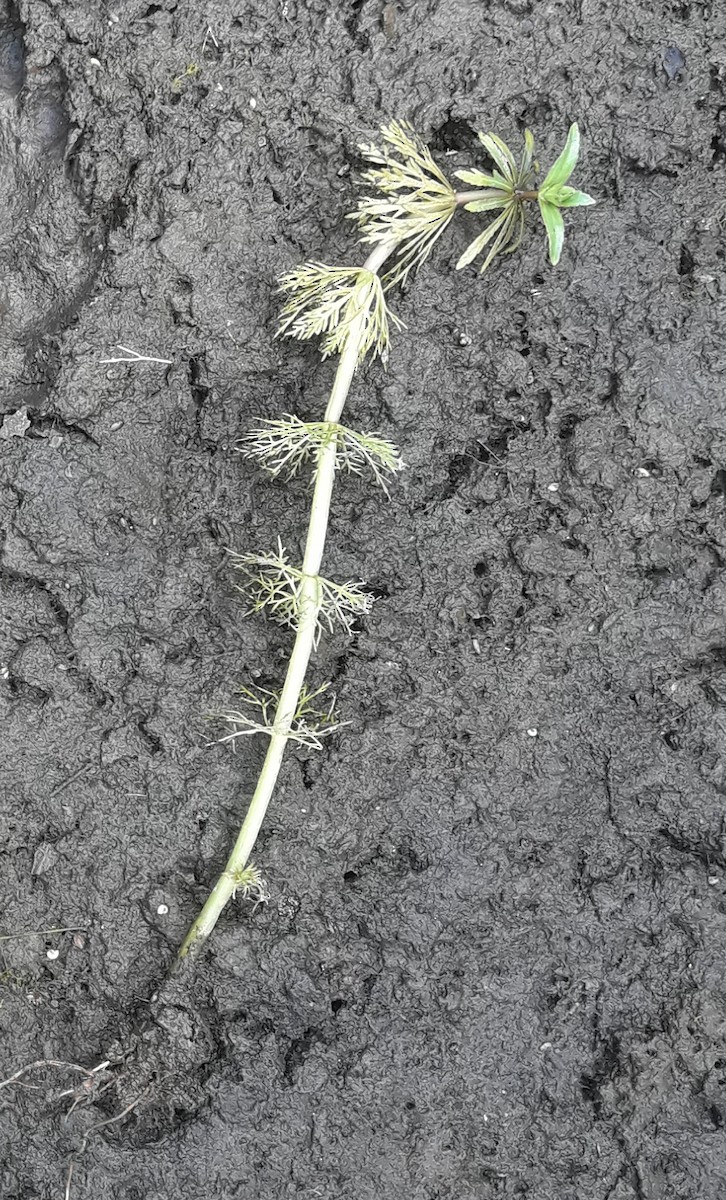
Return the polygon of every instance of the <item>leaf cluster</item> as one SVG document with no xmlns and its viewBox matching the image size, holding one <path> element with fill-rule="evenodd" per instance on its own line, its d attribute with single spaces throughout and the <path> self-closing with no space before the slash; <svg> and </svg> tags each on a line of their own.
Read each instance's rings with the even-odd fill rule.
<svg viewBox="0 0 726 1200">
<path fill-rule="evenodd" d="M 342 727 L 346 722 L 339 722 L 335 715 L 335 696 L 326 707 L 320 706 L 320 698 L 330 686 L 326 683 L 311 691 L 303 684 L 292 721 L 284 726 L 277 722 L 277 713 L 281 697 L 281 693 L 261 688 L 240 687 L 239 694 L 244 705 L 258 712 L 259 716 L 252 716 L 247 712 L 235 709 L 227 709 L 209 714 L 209 719 L 222 721 L 230 725 L 230 732 L 216 740 L 221 744 L 230 743 L 234 746 L 238 737 L 262 734 L 269 736 L 280 734 L 310 749 L 322 750 L 322 740 Z"/>
<path fill-rule="evenodd" d="M 429 149 L 406 121 L 394 122 L 382 128 L 383 147 L 365 143 L 360 146 L 361 154 L 370 167 L 362 176 L 362 181 L 372 186 L 381 196 L 362 198 L 354 212 L 347 215 L 360 226 L 363 241 L 372 244 L 393 240 L 401 247 L 391 269 L 384 276 L 385 289 L 406 281 L 410 273 L 426 259 L 453 216 L 457 206 L 455 190 L 435 162 Z"/>
<path fill-rule="evenodd" d="M 470 212 L 498 211 L 498 215 L 470 245 L 458 261 L 457 269 L 466 266 L 488 247 L 488 252 L 480 269 L 483 273 L 498 254 L 514 252 L 520 244 L 524 227 L 526 202 L 537 200 L 547 233 L 550 260 L 555 266 L 561 255 L 564 237 L 564 223 L 560 209 L 596 203 L 590 196 L 567 185 L 577 163 L 580 142 L 578 124 L 571 124 L 564 149 L 545 177 L 538 190 L 531 186 L 539 164 L 534 161 L 534 140 L 531 131 L 525 130 L 523 152 L 518 162 L 508 146 L 493 133 L 479 134 L 480 140 L 495 165 L 495 169 L 490 173 L 473 170 L 458 171 L 456 176 L 478 190 L 472 193 L 466 193 L 465 208 Z"/>
<path fill-rule="evenodd" d="M 580 139 L 578 125 L 574 122 L 570 127 L 564 149 L 549 171 L 538 190 L 538 204 L 547 231 L 550 261 L 556 265 L 560 257 L 564 240 L 564 224 L 561 209 L 592 205 L 596 202 L 591 196 L 568 185 L 568 181 L 574 170 L 579 156 Z"/>
<path fill-rule="evenodd" d="M 248 458 L 254 458 L 274 477 L 285 471 L 292 478 L 308 460 L 312 460 L 316 465 L 322 451 L 334 443 L 336 451 L 336 469 L 356 474 L 369 470 L 378 484 L 387 492 L 386 476 L 402 470 L 404 465 L 397 447 L 377 432 L 361 434 L 336 422 L 305 422 L 290 413 L 279 419 L 261 421 L 257 428 L 242 437 L 237 445 L 238 451 Z"/>
<path fill-rule="evenodd" d="M 401 321 L 388 310 L 381 281 L 377 273 L 358 267 L 334 268 L 312 260 L 301 265 L 281 277 L 279 290 L 289 296 L 282 309 L 278 334 L 304 340 L 323 335 L 322 349 L 323 357 L 342 352 L 352 328 L 361 318 L 364 323 L 363 337 L 360 342 L 359 355 L 361 359 L 371 350 L 380 357 L 386 358 L 390 339 L 390 324 L 400 329 Z"/>
<path fill-rule="evenodd" d="M 476 212 L 500 210 L 498 215 L 470 245 L 457 262 L 457 269 L 461 269 L 473 261 L 492 242 L 481 269 L 482 274 L 498 254 L 514 252 L 520 244 L 524 228 L 524 204 L 522 195 L 530 186 L 536 168 L 533 160 L 534 144 L 533 136 L 528 129 L 525 133 L 525 144 L 519 163 L 505 143 L 493 133 L 477 135 L 497 167 L 490 175 L 474 170 L 456 171 L 457 178 L 483 191 L 465 205 L 467 211 Z"/>
<path fill-rule="evenodd" d="M 230 552 L 233 568 L 245 574 L 245 583 L 238 589 L 252 601 L 251 612 L 267 611 L 274 621 L 297 629 L 303 613 L 303 583 L 312 577 L 292 566 L 285 550 L 280 543 L 277 554 L 245 555 Z M 318 575 L 314 577 L 316 592 L 316 645 L 324 626 L 331 632 L 338 624 L 350 635 L 355 620 L 370 612 L 375 598 L 352 580 L 339 584 Z"/>
</svg>

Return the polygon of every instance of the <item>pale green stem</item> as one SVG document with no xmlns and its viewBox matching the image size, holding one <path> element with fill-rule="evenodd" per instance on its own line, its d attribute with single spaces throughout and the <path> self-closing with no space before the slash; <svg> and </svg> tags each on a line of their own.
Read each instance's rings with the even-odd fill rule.
<svg viewBox="0 0 726 1200">
<path fill-rule="evenodd" d="M 243 874 L 256 841 L 276 785 L 291 727 L 295 717 L 316 637 L 320 607 L 319 573 L 325 545 L 335 473 L 337 446 L 332 441 L 322 449 L 316 465 L 316 475 L 302 569 L 303 576 L 299 597 L 299 617 L 295 639 L 274 721 L 267 752 L 247 814 L 231 854 L 203 908 L 188 933 L 179 953 L 181 959 L 199 950 L 214 928 L 224 908 L 243 880 Z M 340 419 L 360 357 L 361 346 L 365 331 L 367 310 L 363 310 L 350 324 L 350 329 L 339 363 L 325 415 L 325 422 L 337 423 Z M 376 273 L 396 247 L 397 242 L 393 239 L 380 242 L 365 262 L 363 268 Z"/>
<path fill-rule="evenodd" d="M 478 200 L 485 199 L 489 199 L 493 196 L 502 196 L 503 199 L 512 198 L 511 194 L 492 190 L 491 188 L 484 190 L 476 190 L 456 193 L 456 204 L 460 207 Z M 539 194 L 537 190 L 516 190 L 513 197 L 521 201 L 533 201 L 537 200 Z"/>
</svg>

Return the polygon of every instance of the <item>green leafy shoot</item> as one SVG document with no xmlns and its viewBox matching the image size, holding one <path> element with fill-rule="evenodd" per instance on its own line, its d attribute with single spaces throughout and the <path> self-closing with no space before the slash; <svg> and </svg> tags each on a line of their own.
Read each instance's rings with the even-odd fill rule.
<svg viewBox="0 0 726 1200">
<path fill-rule="evenodd" d="M 381 130 L 384 144 L 382 149 L 373 144 L 361 144 L 360 151 L 371 168 L 363 173 L 362 180 L 376 189 L 384 198 L 363 197 L 354 212 L 347 215 L 357 222 L 362 232 L 362 241 L 373 244 L 393 240 L 399 243 L 400 249 L 393 266 L 383 277 L 386 290 L 398 283 L 405 283 L 411 271 L 419 267 L 428 256 L 455 213 L 457 205 L 455 191 L 434 160 L 429 150 L 406 121 L 393 122 Z"/>
<path fill-rule="evenodd" d="M 326 683 L 311 692 L 303 683 L 293 720 L 288 727 L 278 726 L 274 719 L 281 700 L 280 693 L 261 688 L 253 689 L 244 686 L 238 690 L 242 703 L 258 715 L 252 715 L 239 709 L 227 709 L 209 714 L 209 719 L 228 723 L 231 731 L 216 740 L 221 744 L 230 743 L 234 749 L 237 738 L 257 734 L 271 736 L 280 734 L 305 747 L 318 750 L 323 749 L 321 739 L 335 732 L 348 722 L 339 722 L 335 716 L 335 697 L 325 709 L 319 706 L 318 699 L 330 686 Z"/>
<path fill-rule="evenodd" d="M 230 552 L 233 568 L 245 574 L 245 583 L 237 589 L 252 601 L 251 612 L 267 611 L 274 621 L 297 629 L 303 613 L 302 584 L 308 577 L 300 570 L 292 566 L 285 550 L 279 543 L 277 554 L 245 555 Z M 337 624 L 350 634 L 356 619 L 370 612 L 375 598 L 352 580 L 339 584 L 315 575 L 317 594 L 316 635 L 315 642 L 317 646 L 323 626 L 332 632 Z"/>
<path fill-rule="evenodd" d="M 337 423 L 327 422 L 305 422 L 290 413 L 279 419 L 262 421 L 258 428 L 243 436 L 236 448 L 244 457 L 257 459 L 271 475 L 276 476 L 283 472 L 292 478 L 309 459 L 316 463 L 322 451 L 334 441 L 336 448 L 336 469 L 362 475 L 367 469 L 388 495 L 386 477 L 401 471 L 404 465 L 397 447 L 378 433 L 361 434 Z"/>
<path fill-rule="evenodd" d="M 490 174 L 474 170 L 458 171 L 457 177 L 474 187 L 476 191 L 457 194 L 457 202 L 472 212 L 498 212 L 494 219 L 463 253 L 457 264 L 457 270 L 465 266 L 489 248 L 480 271 L 485 272 L 498 254 L 512 252 L 518 248 L 523 234 L 526 204 L 537 199 L 547 232 L 550 262 L 555 266 L 561 255 L 564 236 L 564 226 L 560 209 L 596 203 L 591 197 L 568 186 L 567 182 L 575 167 L 579 152 L 579 133 L 577 124 L 570 127 L 564 150 L 548 173 L 539 189 L 533 189 L 533 180 L 539 166 L 534 159 L 534 141 L 530 130 L 525 130 L 523 151 L 518 163 L 509 147 L 493 133 L 478 135 L 495 166 Z"/>
<path fill-rule="evenodd" d="M 559 261 L 564 240 L 564 223 L 560 209 L 591 205 L 596 202 L 591 196 L 566 185 L 577 163 L 580 143 L 578 124 L 573 123 L 570 127 L 564 149 L 549 171 L 539 188 L 538 197 L 539 208 L 547 231 L 550 261 L 555 266 Z"/>
<path fill-rule="evenodd" d="M 359 355 L 362 360 L 369 350 L 386 359 L 390 340 L 390 325 L 400 328 L 403 324 L 388 310 L 379 276 L 374 272 L 361 268 L 333 268 L 318 262 L 306 262 L 280 278 L 280 290 L 288 296 L 282 310 L 278 334 L 304 340 L 318 336 L 323 336 L 322 351 L 324 357 L 343 351 L 354 323 L 362 316 L 366 325 L 360 345 Z"/>
</svg>

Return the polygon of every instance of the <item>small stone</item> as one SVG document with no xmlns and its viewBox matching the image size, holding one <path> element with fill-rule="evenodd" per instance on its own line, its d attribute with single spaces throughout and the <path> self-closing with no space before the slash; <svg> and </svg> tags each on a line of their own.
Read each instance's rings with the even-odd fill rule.
<svg viewBox="0 0 726 1200">
<path fill-rule="evenodd" d="M 678 80 L 686 65 L 686 60 L 682 51 L 676 46 L 669 46 L 664 49 L 661 57 L 663 68 L 668 80 L 671 82 Z"/>
<path fill-rule="evenodd" d="M 0 438 L 7 440 L 14 437 L 18 437 L 23 438 L 30 425 L 27 415 L 27 406 L 23 406 L 13 414 L 6 416 L 0 429 Z"/>
<path fill-rule="evenodd" d="M 54 961 L 59 958 L 59 949 L 51 948 L 46 951 L 46 956 L 48 960 Z"/>
<path fill-rule="evenodd" d="M 535 738 L 538 736 L 538 732 L 537 728 L 532 727 L 527 729 L 527 735 L 530 737 Z"/>
<path fill-rule="evenodd" d="M 44 842 L 39 845 L 35 852 L 31 868 L 31 872 L 33 876 L 40 876 L 45 874 L 53 868 L 58 860 L 58 854 L 54 847 L 51 843 Z"/>
<path fill-rule="evenodd" d="M 257 108 L 257 100 L 253 97 L 252 96 L 249 100 L 249 107 L 253 110 Z"/>
<path fill-rule="evenodd" d="M 160 916 L 164 916 L 168 914 L 169 910 L 168 905 L 162 903 L 157 906 L 157 914 Z"/>
<path fill-rule="evenodd" d="M 553 482 L 547 485 L 547 490 L 552 493 L 555 493 L 559 491 L 559 486 L 560 486 L 557 482 Z"/>
<path fill-rule="evenodd" d="M 548 1041 L 544 1041 L 540 1046 L 540 1051 L 544 1051 L 552 1049 L 552 1043 Z"/>
<path fill-rule="evenodd" d="M 714 886 L 718 884 L 720 880 L 718 876 L 708 876 L 708 885 Z"/>
</svg>

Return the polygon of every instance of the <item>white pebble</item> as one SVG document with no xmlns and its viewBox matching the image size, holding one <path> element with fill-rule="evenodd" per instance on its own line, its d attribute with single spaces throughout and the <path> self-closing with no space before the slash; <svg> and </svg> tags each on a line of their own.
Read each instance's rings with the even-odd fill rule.
<svg viewBox="0 0 726 1200">
<path fill-rule="evenodd" d="M 168 905 L 162 903 L 157 906 L 157 911 L 156 909 L 158 915 L 163 916 L 167 915 L 169 911 Z"/>
<path fill-rule="evenodd" d="M 719 882 L 719 876 L 708 876 L 708 884 L 715 887 Z"/>
<path fill-rule="evenodd" d="M 46 956 L 49 960 L 53 961 L 59 958 L 59 950 L 52 948 L 46 951 Z"/>
<path fill-rule="evenodd" d="M 557 482 L 553 482 L 547 485 L 547 490 L 550 492 L 555 493 L 559 491 L 559 486 L 560 486 Z"/>
<path fill-rule="evenodd" d="M 532 727 L 527 729 L 527 733 L 530 737 L 534 738 L 538 736 L 538 732 L 537 728 Z"/>
<path fill-rule="evenodd" d="M 253 97 L 252 96 L 249 100 L 249 105 L 253 110 L 257 108 L 257 100 Z"/>
</svg>

